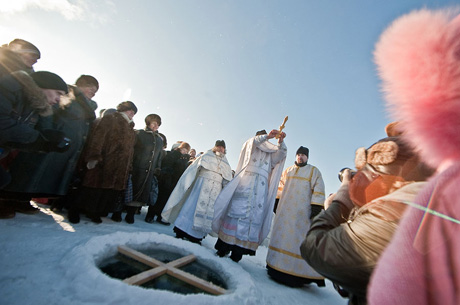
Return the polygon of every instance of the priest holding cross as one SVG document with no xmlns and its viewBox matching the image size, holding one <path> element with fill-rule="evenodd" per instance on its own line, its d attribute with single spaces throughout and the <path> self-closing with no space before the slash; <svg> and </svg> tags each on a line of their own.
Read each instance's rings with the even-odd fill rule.
<svg viewBox="0 0 460 305">
<path fill-rule="evenodd" d="M 214 207 L 214 220 L 212 226 L 213 231 L 218 234 L 218 240 L 215 246 L 218 256 L 224 257 L 231 252 L 231 259 L 237 263 L 244 255 L 254 255 L 258 247 L 269 234 L 273 213 L 273 208 L 277 192 L 278 183 L 280 179 L 286 158 L 287 148 L 283 140 L 287 136 L 282 130 L 287 119 L 287 116 L 279 130 L 273 129 L 269 134 L 264 130 L 258 131 L 255 136 L 245 142 L 241 151 L 235 177 L 226 185 L 217 198 Z M 278 139 L 278 144 L 273 144 L 268 140 L 274 138 Z"/>
</svg>

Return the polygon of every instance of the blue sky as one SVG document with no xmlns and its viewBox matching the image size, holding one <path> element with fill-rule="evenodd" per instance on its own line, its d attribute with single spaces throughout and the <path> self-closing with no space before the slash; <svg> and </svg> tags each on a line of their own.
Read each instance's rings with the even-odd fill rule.
<svg viewBox="0 0 460 305">
<path fill-rule="evenodd" d="M 335 1 L 300 0 L 296 1 L 207 0 L 169 1 L 141 0 L 135 1 L 79 0 L 75 1 L 57 0 L 0 0 L 0 43 L 7 43 L 16 37 L 29 40 L 41 50 L 42 56 L 34 69 L 56 72 L 70 85 L 82 74 L 91 74 L 100 81 L 100 89 L 94 99 L 101 108 L 115 107 L 122 100 L 132 100 L 140 109 L 135 118 L 136 128 L 144 128 L 144 117 L 150 113 L 157 113 L 164 119 L 160 131 L 168 137 L 168 149 L 177 140 L 187 141 L 198 151 L 204 151 L 212 147 L 216 139 L 224 139 L 227 144 L 227 156 L 232 167 L 236 167 L 242 144 L 258 130 L 278 128 L 285 116 L 290 116 L 286 126 L 288 153 L 286 167 L 293 164 L 296 150 L 302 145 L 310 148 L 310 163 L 318 167 L 323 174 L 327 194 L 336 191 L 339 185 L 337 173 L 343 166 L 354 167 L 354 151 L 359 147 L 366 146 L 385 136 L 384 127 L 390 121 L 384 109 L 372 55 L 374 46 L 383 30 L 396 18 L 415 9 L 426 8 L 441 8 L 458 5 L 458 1 L 398 0 L 375 1 L 367 0 Z"/>
</svg>

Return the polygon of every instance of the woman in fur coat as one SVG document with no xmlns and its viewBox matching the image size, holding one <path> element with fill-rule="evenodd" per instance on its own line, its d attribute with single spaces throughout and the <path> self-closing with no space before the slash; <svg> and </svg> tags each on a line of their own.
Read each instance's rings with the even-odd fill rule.
<svg viewBox="0 0 460 305">
<path fill-rule="evenodd" d="M 424 9 L 411 13 L 396 20 L 382 35 L 375 49 L 375 59 L 382 80 L 387 102 L 394 118 L 398 119 L 406 132 L 402 135 L 406 141 L 419 151 L 423 160 L 437 169 L 436 174 L 419 193 L 414 204 L 408 208 L 391 243 L 383 254 L 372 277 L 369 289 L 368 300 L 370 304 L 432 304 L 453 305 L 460 304 L 460 116 L 460 19 L 459 10 L 447 10 L 431 11 Z"/>
<path fill-rule="evenodd" d="M 82 184 L 82 188 L 77 200 L 69 210 L 69 220 L 73 223 L 78 223 L 80 219 L 79 214 L 79 210 L 84 210 L 89 218 L 96 223 L 102 223 L 101 217 L 112 211 L 117 201 L 123 190 L 125 190 L 127 182 L 132 166 L 132 158 L 134 149 L 135 133 L 133 129 L 134 125 L 132 120 L 137 111 L 136 105 L 129 101 L 120 103 L 117 107 L 117 111 L 113 115 L 104 116 L 92 131 L 84 154 L 83 159 L 86 164 L 87 170 L 83 178 Z"/>
</svg>

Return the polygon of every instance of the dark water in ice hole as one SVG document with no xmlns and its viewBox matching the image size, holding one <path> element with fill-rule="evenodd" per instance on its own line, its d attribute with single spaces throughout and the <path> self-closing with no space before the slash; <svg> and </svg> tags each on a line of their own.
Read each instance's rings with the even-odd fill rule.
<svg viewBox="0 0 460 305">
<path fill-rule="evenodd" d="M 115 278 L 122 280 L 153 268 L 117 252 L 115 256 L 108 258 L 98 266 L 100 270 L 109 276 Z M 164 274 L 139 286 L 148 288 L 173 291 L 174 292 L 184 294 L 208 293 L 183 281 L 169 275 Z M 213 270 L 199 261 L 199 257 L 195 261 L 179 268 L 184 271 L 192 274 L 202 279 L 210 282 L 227 290 L 227 285 L 218 273 L 220 271 Z M 185 256 L 185 255 L 164 250 L 154 249 L 148 249 L 139 251 L 164 263 L 170 262 Z"/>
</svg>

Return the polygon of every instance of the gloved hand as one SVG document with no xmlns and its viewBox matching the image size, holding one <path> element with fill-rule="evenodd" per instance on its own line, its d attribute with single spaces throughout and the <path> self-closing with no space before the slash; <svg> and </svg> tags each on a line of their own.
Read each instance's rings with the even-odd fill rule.
<svg viewBox="0 0 460 305">
<path fill-rule="evenodd" d="M 7 142 L 4 146 L 8 148 L 12 148 L 17 149 L 21 151 L 36 152 L 45 152 L 45 153 L 53 151 L 56 152 L 65 152 L 70 148 L 70 144 L 71 140 L 68 138 L 66 138 L 64 133 L 60 131 L 51 129 L 46 129 L 41 131 L 35 141 L 31 143 Z"/>
<path fill-rule="evenodd" d="M 87 163 L 87 168 L 90 169 L 94 169 L 96 166 L 98 162 L 98 160 L 92 160 Z"/>
<path fill-rule="evenodd" d="M 161 168 L 155 168 L 153 173 L 155 177 L 156 175 L 157 179 L 161 174 Z"/>
<path fill-rule="evenodd" d="M 67 151 L 70 147 L 71 141 L 69 138 L 65 137 L 65 135 L 62 131 L 50 129 L 45 129 L 40 132 L 40 134 L 34 144 L 36 145 L 39 150 L 46 152 L 63 152 Z"/>
</svg>

